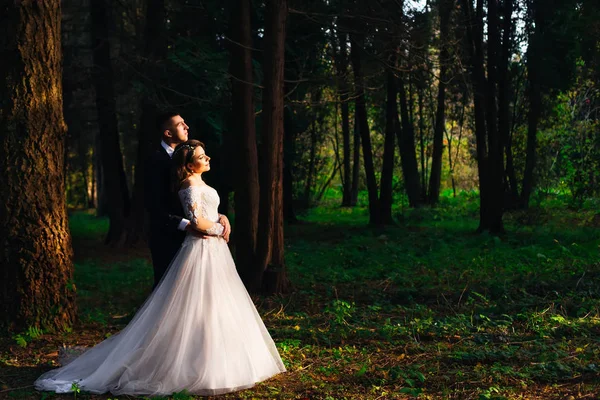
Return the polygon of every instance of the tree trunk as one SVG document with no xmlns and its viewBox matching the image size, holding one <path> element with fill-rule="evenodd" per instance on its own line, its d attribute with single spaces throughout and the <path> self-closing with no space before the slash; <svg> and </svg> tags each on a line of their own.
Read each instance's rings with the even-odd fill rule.
<svg viewBox="0 0 600 400">
<path fill-rule="evenodd" d="M 364 164 L 368 192 L 369 204 L 370 224 L 379 224 L 379 205 L 377 184 L 375 176 L 372 154 L 372 149 L 366 107 L 364 88 L 364 78 L 362 70 L 359 45 L 356 38 L 351 33 L 351 60 L 354 73 L 356 96 L 355 104 L 356 120 L 357 121 L 362 145 Z"/>
<path fill-rule="evenodd" d="M 410 207 L 419 207 L 421 191 L 419 180 L 419 174 L 417 161 L 413 126 L 409 118 L 409 114 L 406 93 L 402 79 L 400 78 L 398 88 L 400 100 L 402 119 L 401 129 L 397 129 L 399 152 L 400 152 L 402 169 L 405 183 L 405 186 L 409 201 Z M 398 120 L 397 121 L 397 126 L 401 126 Z M 396 118 L 398 119 L 397 113 Z"/>
<path fill-rule="evenodd" d="M 66 127 L 63 118 L 61 71 L 61 6 L 59 1 L 11 1 L 4 4 L 0 40 L 0 96 L 3 100 L 0 104 L 0 173 L 0 244 L 0 327 L 18 331 L 34 326 L 50 329 L 60 329 L 68 327 L 73 323 L 76 313 L 71 241 L 69 232 L 65 196 L 64 163 Z"/>
<path fill-rule="evenodd" d="M 489 157 L 489 166 L 490 190 L 488 206 L 483 230 L 488 230 L 492 233 L 500 233 L 504 232 L 502 217 L 504 209 L 504 193 L 503 178 L 504 174 L 503 143 L 498 131 L 498 122 L 497 95 L 499 54 L 501 47 L 499 27 L 498 0 L 488 0 L 488 43 L 487 47 L 488 55 L 487 66 L 488 72 L 486 100 L 487 108 L 486 114 L 487 118 L 487 130 Z"/>
<path fill-rule="evenodd" d="M 506 165 L 504 177 L 505 183 L 504 182 L 505 193 L 509 196 L 510 202 L 506 205 L 513 209 L 516 204 L 518 199 L 518 191 L 514 169 L 512 150 L 512 144 L 510 138 L 510 101 L 511 83 L 509 77 L 509 68 L 510 56 L 512 45 L 512 22 L 513 0 L 505 0 L 503 6 L 504 12 L 502 20 L 503 25 L 502 44 L 502 52 L 499 60 L 498 69 L 498 115 L 499 113 L 498 126 L 499 136 L 502 143 L 503 151 L 506 158 Z"/>
<path fill-rule="evenodd" d="M 133 245 L 146 237 L 146 213 L 144 204 L 145 161 L 150 150 L 149 145 L 154 136 L 149 134 L 155 131 L 154 119 L 158 111 L 156 95 L 153 91 L 142 98 L 141 105 L 141 115 L 137 135 L 138 144 L 136 165 L 135 166 L 131 213 L 129 213 L 126 223 L 126 241 L 128 245 Z M 140 68 L 152 82 L 161 80 L 157 69 L 157 64 L 165 59 L 167 51 L 166 12 L 164 0 L 157 0 L 146 3 L 145 40 L 143 58 Z"/>
<path fill-rule="evenodd" d="M 236 156 L 234 169 L 239 172 L 235 175 L 235 189 L 234 198 L 236 215 L 235 222 L 235 233 L 236 265 L 247 287 L 250 288 L 254 272 L 252 267 L 255 259 L 258 227 L 259 195 L 258 157 L 257 153 L 253 95 L 252 44 L 250 9 L 251 5 L 249 0 L 238 0 L 232 10 L 232 37 L 234 42 L 231 46 L 232 99 L 233 129 Z"/>
<path fill-rule="evenodd" d="M 125 221 L 129 211 L 129 199 L 125 172 L 123 166 L 123 158 L 120 146 L 115 97 L 113 73 L 110 57 L 110 48 L 108 30 L 108 6 L 104 0 L 91 0 L 91 22 L 92 44 L 94 64 L 92 75 L 96 93 L 96 103 L 100 128 L 100 147 L 103 183 L 107 198 L 107 211 L 109 219 L 109 229 L 105 242 L 112 245 L 121 245 L 124 240 Z"/>
<path fill-rule="evenodd" d="M 542 21 L 535 17 L 541 13 L 534 8 L 534 20 L 536 24 L 533 34 L 529 41 L 527 60 L 528 89 L 529 105 L 528 124 L 525 167 L 522 184 L 521 203 L 521 208 L 528 208 L 530 197 L 533 190 L 533 174 L 535 169 L 537 140 L 537 128 L 541 112 L 541 106 L 542 96 L 541 92 L 539 72 L 541 68 L 539 61 L 539 45 L 540 35 L 539 31 Z M 542 5 L 535 5 L 536 9 Z"/>
<path fill-rule="evenodd" d="M 351 205 L 352 191 L 351 159 L 350 129 L 348 96 L 347 92 L 343 92 L 340 96 L 341 106 L 342 129 L 343 143 L 343 175 L 344 177 L 342 206 L 346 207 Z"/>
<path fill-rule="evenodd" d="M 463 0 L 463 9 L 467 22 L 467 48 L 474 92 L 475 129 L 480 189 L 480 222 L 478 232 L 488 231 L 495 234 L 504 232 L 502 220 L 503 205 L 502 188 L 502 153 L 497 135 L 495 100 L 495 91 L 496 79 L 495 70 L 497 61 L 495 54 L 497 43 L 494 36 L 497 32 L 497 22 L 493 14 L 488 21 L 490 29 L 491 51 L 488 63 L 488 73 L 491 73 L 488 84 L 488 89 L 486 93 L 486 80 L 484 68 L 483 33 L 483 0 L 477 0 L 477 9 L 474 14 L 470 0 Z M 494 5 L 490 2 L 487 6 L 493 8 L 489 10 L 492 14 L 496 11 Z M 486 120 L 486 104 L 488 114 Z"/>
<path fill-rule="evenodd" d="M 432 163 L 429 184 L 429 190 L 428 199 L 430 204 L 437 204 L 439 200 L 442 168 L 443 144 L 443 138 L 445 127 L 445 92 L 449 59 L 448 40 L 450 16 L 453 5 L 453 0 L 440 0 L 439 4 L 440 20 L 440 53 L 439 58 L 440 66 L 438 90 L 437 103 L 437 108 L 433 141 L 433 146 Z"/>
<path fill-rule="evenodd" d="M 386 114 L 386 127 L 384 145 L 383 163 L 380 184 L 380 196 L 379 200 L 380 206 L 380 222 L 383 224 L 393 224 L 392 211 L 393 195 L 392 197 L 395 144 L 395 138 L 397 127 L 396 123 L 397 119 L 397 100 L 396 102 L 397 92 L 395 82 L 395 77 L 392 71 L 388 69 L 387 74 L 387 91 Z M 392 66 L 395 60 L 395 57 L 392 61 Z"/>
<path fill-rule="evenodd" d="M 348 57 L 346 49 L 347 41 L 347 33 L 341 33 L 338 29 L 337 33 L 339 41 L 338 45 L 339 51 L 334 59 L 338 84 L 338 94 L 341 106 L 342 129 L 343 145 L 343 181 L 342 179 L 343 191 L 342 206 L 346 207 L 351 205 L 352 191 L 351 166 L 350 124 L 349 117 L 349 87 L 347 79 L 348 69 Z"/>
<path fill-rule="evenodd" d="M 429 175 L 427 157 L 428 159 L 428 152 L 426 151 L 425 140 L 425 119 L 423 114 L 424 106 L 424 95 L 422 87 L 417 87 L 418 118 L 419 118 L 418 128 L 421 147 L 421 182 L 422 182 L 421 186 L 420 201 L 426 201 L 427 197 L 427 184 Z"/>
<path fill-rule="evenodd" d="M 352 179 L 350 205 L 351 206 L 356 206 L 358 201 L 358 193 L 360 166 L 360 134 L 357 121 L 356 120 L 357 116 L 355 112 L 354 124 L 353 141 L 353 156 Z"/>
<path fill-rule="evenodd" d="M 310 149 L 308 170 L 307 177 L 305 182 L 304 195 L 304 207 L 309 208 L 311 204 L 311 196 L 315 171 L 316 151 L 317 144 L 316 123 L 316 115 L 313 115 L 313 120 L 311 124 L 310 133 Z"/>
<path fill-rule="evenodd" d="M 262 125 L 263 126 L 260 188 L 259 231 L 257 249 L 257 260 L 250 284 L 252 290 L 262 289 L 268 293 L 279 293 L 287 290 L 289 285 L 284 262 L 283 221 L 283 146 L 284 124 L 284 49 L 287 13 L 287 0 L 268 0 L 266 4 L 263 66 L 264 78 Z"/>
</svg>

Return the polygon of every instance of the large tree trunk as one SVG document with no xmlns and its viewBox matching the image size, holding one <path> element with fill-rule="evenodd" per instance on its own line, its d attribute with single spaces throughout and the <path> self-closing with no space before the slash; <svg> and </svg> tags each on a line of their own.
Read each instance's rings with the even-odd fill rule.
<svg viewBox="0 0 600 400">
<path fill-rule="evenodd" d="M 231 46 L 232 99 L 233 127 L 233 132 L 235 148 L 234 158 L 236 174 L 234 183 L 235 187 L 234 199 L 235 205 L 235 233 L 236 265 L 247 287 L 250 287 L 254 273 L 252 266 L 254 262 L 257 241 L 259 206 L 259 181 L 254 110 L 252 56 L 251 52 L 252 44 L 250 10 L 251 5 L 249 0 L 238 0 L 232 10 L 232 37 L 234 42 Z"/>
<path fill-rule="evenodd" d="M 289 285 L 284 262 L 283 224 L 283 146 L 284 124 L 284 49 L 287 13 L 287 0 L 267 0 L 266 5 L 263 72 L 264 79 L 262 124 L 263 128 L 262 143 L 263 148 L 261 160 L 259 223 L 259 233 L 257 247 L 257 259 L 250 283 L 250 290 L 262 289 L 270 294 L 286 291 Z"/>
<path fill-rule="evenodd" d="M 440 53 L 439 57 L 440 67 L 438 88 L 437 107 L 433 143 L 432 163 L 429 184 L 428 200 L 430 204 L 437 204 L 439 200 L 442 167 L 443 145 L 443 139 L 445 127 L 445 94 L 449 59 L 448 40 L 450 16 L 454 0 L 439 0 L 440 24 Z"/>
<path fill-rule="evenodd" d="M 355 105 L 356 118 L 361 138 L 363 155 L 369 202 L 370 224 L 379 224 L 379 204 L 377 184 L 375 176 L 372 154 L 372 149 L 365 98 L 364 87 L 364 78 L 361 65 L 360 48 L 356 38 L 351 33 L 351 60 L 354 73 L 356 96 Z"/>
<path fill-rule="evenodd" d="M 418 207 L 420 203 L 421 190 L 419 180 L 419 174 L 417 161 L 413 126 L 409 116 L 408 106 L 406 93 L 403 81 L 399 80 L 398 90 L 400 97 L 400 101 L 402 120 L 401 129 L 397 129 L 399 152 L 400 152 L 402 169 L 405 183 L 405 186 L 409 201 L 410 207 Z M 396 126 L 400 126 L 399 120 Z"/>
<path fill-rule="evenodd" d="M 70 326 L 75 318 L 75 287 L 73 281 L 72 251 L 65 200 L 64 166 L 65 126 L 62 113 L 61 56 L 60 28 L 61 10 L 59 1 L 29 1 L 5 2 L 3 9 L 4 15 L 0 30 L 0 96 L 3 100 L 0 104 L 0 173 L 0 249 L 0 326 L 17 331 L 32 326 L 59 329 Z"/>
<path fill-rule="evenodd" d="M 397 93 L 394 72 L 388 69 L 387 74 L 387 90 L 386 113 L 386 127 L 384 145 L 383 163 L 380 184 L 380 196 L 379 200 L 380 210 L 380 222 L 383 224 L 393 224 L 392 211 L 393 195 L 392 197 L 393 181 L 394 155 L 395 151 L 395 135 L 398 128 L 396 124 L 397 118 L 397 100 L 396 102 Z M 392 60 L 392 66 L 395 60 L 395 56 Z"/>
<path fill-rule="evenodd" d="M 105 240 L 107 244 L 121 245 L 125 238 L 124 232 L 126 218 L 129 213 L 129 199 L 125 172 L 123 166 L 123 159 L 119 141 L 119 136 L 114 88 L 113 72 L 110 57 L 110 48 L 108 30 L 108 7 L 105 0 L 91 0 L 91 21 L 92 43 L 94 66 L 92 75 L 96 93 L 96 100 L 100 130 L 100 147 L 103 184 L 107 197 L 107 211 L 109 219 L 109 230 Z"/>
</svg>

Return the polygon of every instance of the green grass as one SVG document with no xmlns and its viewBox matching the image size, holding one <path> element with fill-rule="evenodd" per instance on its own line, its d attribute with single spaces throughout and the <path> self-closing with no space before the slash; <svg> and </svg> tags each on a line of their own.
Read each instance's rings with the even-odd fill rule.
<svg viewBox="0 0 600 400">
<path fill-rule="evenodd" d="M 594 398 L 600 391 L 600 231 L 597 223 L 598 203 L 590 200 L 582 209 L 572 209 L 564 199 L 549 196 L 529 211 L 505 214 L 507 233 L 500 237 L 476 234 L 478 211 L 475 193 L 463 193 L 457 198 L 443 197 L 439 207 L 413 210 L 399 206 L 394 212 L 398 225 L 379 230 L 368 226 L 368 212 L 365 206 L 347 209 L 337 207 L 339 200 L 327 195 L 322 206 L 303 212 L 300 224 L 286 226 L 286 261 L 294 292 L 280 296 L 253 296 L 265 322 L 277 344 L 288 372 L 253 388 L 223 398 L 342 399 L 535 399 Z M 71 332 L 37 339 L 23 349 L 13 343 L 9 350 L 2 350 L 0 365 L 20 371 L 31 367 L 30 375 L 22 372 L 17 380 L 5 380 L 0 369 L 0 382 L 12 382 L 9 387 L 26 386 L 41 370 L 38 366 L 54 362 L 48 354 L 59 344 L 94 344 L 123 327 L 147 295 L 153 282 L 149 261 L 138 253 L 107 249 L 106 253 L 78 254 L 75 274 L 81 323 Z M 99 249 L 107 221 L 85 214 L 72 214 L 71 227 L 76 243 L 79 239 L 96 240 Z M 16 398 L 37 398 L 30 388 L 10 392 Z M 80 393 L 81 398 L 111 398 Z M 189 396 L 182 392 L 172 397 L 186 400 Z"/>
<path fill-rule="evenodd" d="M 95 210 L 89 210 L 87 211 L 83 211 L 71 212 L 69 216 L 69 225 L 72 237 L 78 239 L 99 239 L 108 231 L 109 223 L 108 218 L 100 218 L 95 216 Z"/>
</svg>

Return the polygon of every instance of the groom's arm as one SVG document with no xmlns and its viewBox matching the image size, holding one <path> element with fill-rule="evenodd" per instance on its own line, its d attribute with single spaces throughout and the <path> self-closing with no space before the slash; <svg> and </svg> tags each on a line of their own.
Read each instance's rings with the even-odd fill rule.
<svg viewBox="0 0 600 400">
<path fill-rule="evenodd" d="M 150 219 L 157 225 L 169 230 L 185 230 L 189 222 L 181 216 L 171 214 L 167 211 L 171 208 L 169 206 L 170 192 L 171 188 L 166 187 L 169 180 L 169 170 L 163 167 L 157 162 L 151 160 L 145 164 L 149 167 L 146 168 L 145 185 L 145 202 L 146 208 L 150 215 Z"/>
</svg>

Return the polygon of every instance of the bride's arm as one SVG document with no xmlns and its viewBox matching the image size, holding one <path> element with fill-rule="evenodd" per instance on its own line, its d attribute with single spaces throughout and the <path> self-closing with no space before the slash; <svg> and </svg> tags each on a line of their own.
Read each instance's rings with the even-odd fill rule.
<svg viewBox="0 0 600 400">
<path fill-rule="evenodd" d="M 207 215 L 205 202 L 203 193 L 198 195 L 191 196 L 183 201 L 184 205 L 193 217 L 190 221 L 189 228 L 193 229 L 203 234 L 207 234 L 213 236 L 222 236 L 225 228 L 221 223 L 212 221 L 206 218 Z"/>
</svg>

